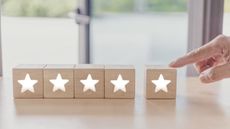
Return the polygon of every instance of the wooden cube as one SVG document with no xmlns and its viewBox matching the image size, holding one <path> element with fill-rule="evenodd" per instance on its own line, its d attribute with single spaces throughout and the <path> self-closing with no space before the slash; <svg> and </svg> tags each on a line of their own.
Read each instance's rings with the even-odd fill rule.
<svg viewBox="0 0 230 129">
<path fill-rule="evenodd" d="M 14 98 L 18 99 L 23 98 L 21 99 L 39 98 L 43 98 L 44 94 L 43 93 L 43 67 L 44 69 L 45 65 L 38 65 L 34 64 L 28 65 L 21 64 L 13 68 L 13 88 Z"/>
<path fill-rule="evenodd" d="M 104 65 L 83 64 L 82 64 L 80 65 L 76 65 L 74 74 L 75 76 L 75 98 L 104 98 Z"/>
<path fill-rule="evenodd" d="M 47 65 L 44 69 L 44 98 L 74 98 L 74 66 L 76 65 L 66 64 L 62 64 L 64 65 L 58 64 L 60 65 Z"/>
<path fill-rule="evenodd" d="M 105 98 L 118 98 L 116 99 L 125 98 L 134 98 L 135 96 L 135 70 L 134 66 L 124 65 L 107 65 L 109 66 L 105 66 Z"/>
<path fill-rule="evenodd" d="M 175 99 L 176 97 L 176 89 L 177 73 L 176 69 L 171 68 L 167 67 L 159 66 L 146 66 L 146 73 L 145 77 L 146 83 L 146 98 L 149 99 Z"/>
</svg>

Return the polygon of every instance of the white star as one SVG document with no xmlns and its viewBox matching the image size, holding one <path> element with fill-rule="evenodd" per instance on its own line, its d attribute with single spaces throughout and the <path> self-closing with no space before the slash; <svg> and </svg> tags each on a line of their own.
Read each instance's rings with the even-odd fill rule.
<svg viewBox="0 0 230 129">
<path fill-rule="evenodd" d="M 30 75 L 27 73 L 24 80 L 18 80 L 18 84 L 19 83 L 22 85 L 21 92 L 22 93 L 28 90 L 29 91 L 33 93 L 34 93 L 34 85 L 39 81 L 37 80 L 31 80 Z"/>
<path fill-rule="evenodd" d="M 69 82 L 70 81 L 66 79 L 62 79 L 62 77 L 60 73 L 59 73 L 56 78 L 57 79 L 48 80 L 53 84 L 54 88 L 53 86 L 53 92 L 58 91 L 56 90 L 60 90 L 64 92 L 65 92 L 65 84 Z"/>
<path fill-rule="evenodd" d="M 165 80 L 162 74 L 161 73 L 158 79 L 159 80 L 152 80 L 152 83 L 156 85 L 155 90 L 155 92 L 157 92 L 161 90 L 165 91 L 163 92 L 168 92 L 167 86 L 170 82 L 171 84 L 171 80 Z"/>
<path fill-rule="evenodd" d="M 86 92 L 88 90 L 92 90 L 90 91 L 96 92 L 95 85 L 100 81 L 98 80 L 93 80 L 91 74 L 88 74 L 87 79 L 83 80 L 80 80 L 80 81 L 84 86 L 83 92 Z"/>
<path fill-rule="evenodd" d="M 113 80 L 109 81 L 114 85 L 114 92 L 118 92 L 116 91 L 120 90 L 124 92 L 126 92 L 126 86 L 129 82 L 129 80 L 123 80 L 121 75 L 119 73 L 117 80 Z"/>
</svg>

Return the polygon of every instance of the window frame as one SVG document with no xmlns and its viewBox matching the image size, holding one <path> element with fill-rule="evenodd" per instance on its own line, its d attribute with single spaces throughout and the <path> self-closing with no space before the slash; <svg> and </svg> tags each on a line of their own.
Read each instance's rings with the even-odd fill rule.
<svg viewBox="0 0 230 129">
<path fill-rule="evenodd" d="M 81 22 L 83 23 L 78 23 L 79 25 L 79 60 L 79 64 L 89 64 L 91 62 L 90 59 L 90 29 L 90 25 L 91 9 L 92 11 L 91 6 L 92 0 L 78 0 L 78 8 L 80 12 L 77 13 L 82 16 L 89 17 L 89 22 L 87 23 Z M 76 16 L 77 18 L 77 15 Z"/>
<path fill-rule="evenodd" d="M 188 52 L 201 46 L 207 43 L 218 35 L 223 33 L 222 32 L 223 27 L 224 0 L 189 0 L 189 5 L 188 33 L 188 48 L 187 50 Z M 187 68 L 187 73 L 186 71 L 187 76 L 196 76 L 198 75 L 193 66 L 189 65 Z"/>
<path fill-rule="evenodd" d="M 190 51 L 205 44 L 216 36 L 220 34 L 222 34 L 223 16 L 224 11 L 224 0 L 189 0 L 189 9 L 188 14 L 189 12 L 188 29 L 188 47 L 187 51 Z M 90 55 L 90 50 L 91 46 L 90 39 L 90 23 L 88 24 L 79 24 L 79 63 L 90 63 Z M 92 7 L 91 9 L 92 0 L 78 0 L 79 6 L 82 12 L 81 13 L 85 15 L 90 17 L 91 15 Z M 0 31 L 0 76 L 2 76 L 2 48 L 1 33 L 1 29 Z M 187 76 L 196 76 L 197 74 L 192 66 L 191 65 L 187 67 Z M 1 25 L 1 21 L 0 22 L 0 27 Z M 0 19 L 1 20 L 1 16 Z"/>
</svg>

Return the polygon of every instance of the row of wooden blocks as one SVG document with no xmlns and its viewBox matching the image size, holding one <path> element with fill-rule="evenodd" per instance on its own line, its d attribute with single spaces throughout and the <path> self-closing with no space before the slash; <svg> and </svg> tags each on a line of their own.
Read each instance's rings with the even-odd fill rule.
<svg viewBox="0 0 230 129">
<path fill-rule="evenodd" d="M 14 98 L 19 99 L 42 98 L 115 98 L 119 99 L 126 98 L 135 98 L 135 70 L 134 66 L 124 65 L 93 65 L 89 64 L 75 65 L 54 65 L 48 64 L 50 65 L 19 65 L 13 68 L 13 86 Z M 145 86 L 142 88 L 146 87 L 146 98 L 150 99 L 153 98 L 176 98 L 176 69 L 169 68 L 165 67 L 153 66 L 146 66 L 145 80 L 146 82 Z"/>
</svg>

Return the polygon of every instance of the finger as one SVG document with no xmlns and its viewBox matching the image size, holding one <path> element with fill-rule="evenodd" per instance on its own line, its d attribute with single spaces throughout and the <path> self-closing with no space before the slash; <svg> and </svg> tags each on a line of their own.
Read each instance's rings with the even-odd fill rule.
<svg viewBox="0 0 230 129">
<path fill-rule="evenodd" d="M 207 60 L 203 60 L 201 61 L 200 61 L 194 64 L 194 67 L 198 73 L 200 73 L 209 68 L 213 66 L 207 62 L 209 61 Z"/>
<path fill-rule="evenodd" d="M 214 46 L 213 48 L 213 44 L 208 44 L 206 45 L 201 47 L 186 54 L 186 55 L 179 58 L 171 63 L 170 66 L 175 67 L 181 67 L 188 64 L 194 63 L 196 62 L 210 57 L 217 53 L 217 50 Z"/>
<path fill-rule="evenodd" d="M 199 77 L 202 82 L 205 83 L 209 83 L 224 79 L 225 78 L 229 78 L 230 76 L 230 64 L 223 64 L 225 65 L 221 65 L 208 69 L 201 73 Z"/>
<path fill-rule="evenodd" d="M 214 55 L 221 52 L 220 50 L 221 45 L 218 44 L 222 44 L 223 40 L 223 36 L 219 36 L 217 37 L 208 43 L 201 47 L 192 51 L 181 57 L 177 59 L 169 64 L 172 67 L 181 67 L 188 64 L 194 63 L 201 60 L 205 59 Z"/>
<path fill-rule="evenodd" d="M 195 69 L 200 73 L 204 71 L 205 71 L 205 70 L 217 65 L 220 65 L 222 61 L 221 62 L 222 58 L 221 60 L 221 55 L 216 55 L 218 56 L 214 56 L 204 60 L 202 60 L 194 64 Z"/>
</svg>

